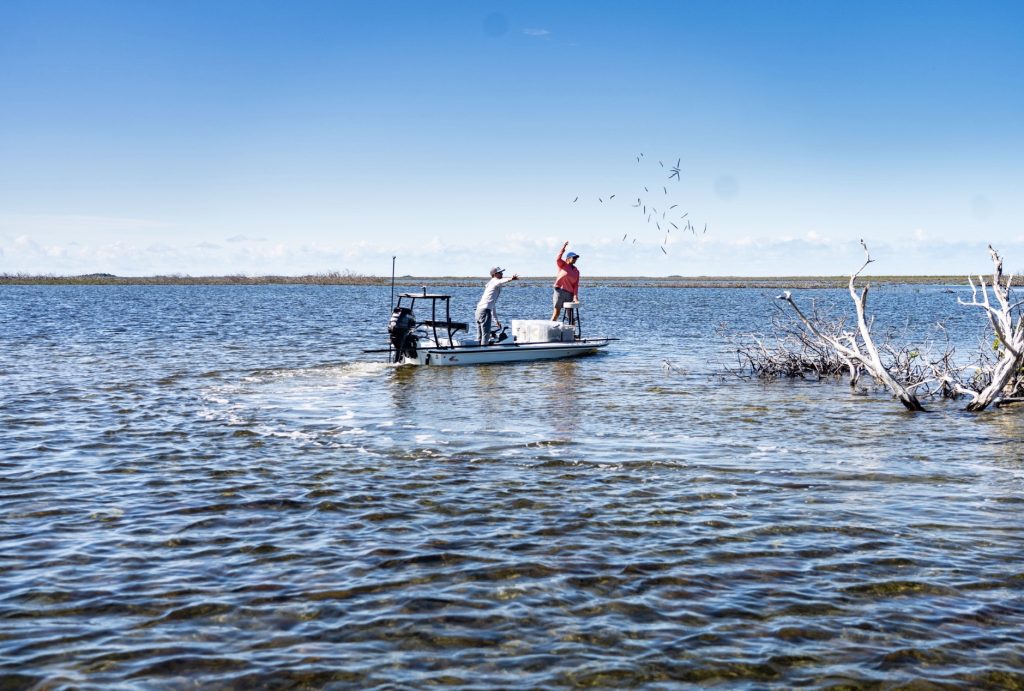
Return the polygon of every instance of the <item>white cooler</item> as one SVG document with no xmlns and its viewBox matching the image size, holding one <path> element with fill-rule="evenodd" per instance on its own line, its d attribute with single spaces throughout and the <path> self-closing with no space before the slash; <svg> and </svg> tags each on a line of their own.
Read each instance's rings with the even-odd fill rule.
<svg viewBox="0 0 1024 691">
<path fill-rule="evenodd" d="M 574 326 L 557 321 L 543 320 L 514 320 L 511 323 L 513 338 L 518 343 L 573 342 L 575 331 Z"/>
</svg>

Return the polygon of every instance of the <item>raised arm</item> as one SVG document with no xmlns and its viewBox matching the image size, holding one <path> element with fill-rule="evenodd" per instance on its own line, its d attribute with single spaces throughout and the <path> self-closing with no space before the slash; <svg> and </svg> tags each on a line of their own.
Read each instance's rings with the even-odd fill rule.
<svg viewBox="0 0 1024 691">
<path fill-rule="evenodd" d="M 499 328 L 501 327 L 501 323 L 497 311 L 497 303 L 496 301 L 492 309 L 492 312 L 496 326 Z M 510 277 L 501 279 L 500 278 L 499 285 L 504 285 L 513 281 L 518 280 L 518 274 L 514 274 Z"/>
</svg>

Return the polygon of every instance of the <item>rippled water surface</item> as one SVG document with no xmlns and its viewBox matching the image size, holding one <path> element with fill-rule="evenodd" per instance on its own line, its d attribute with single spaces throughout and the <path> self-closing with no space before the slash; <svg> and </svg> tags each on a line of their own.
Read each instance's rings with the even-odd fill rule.
<svg viewBox="0 0 1024 691">
<path fill-rule="evenodd" d="M 1019 688 L 1024 686 L 1024 464 L 1021 450 L 1024 410 L 1007 409 L 968 415 L 956 404 L 932 403 L 928 414 L 909 414 L 883 393 L 854 394 L 843 382 L 762 384 L 718 375 L 728 350 L 716 327 L 750 330 L 766 327 L 773 293 L 754 289 L 593 288 L 584 291 L 587 334 L 619 337 L 605 353 L 579 360 L 469 368 L 395 368 L 361 349 L 383 345 L 391 289 L 376 287 L 0 287 L 0 688 L 361 687 L 675 687 L 688 684 L 735 687 L 946 685 Z M 940 317 L 971 348 L 981 323 L 942 288 L 883 288 L 871 299 L 890 324 L 924 333 Z M 527 285 L 505 289 L 499 308 L 504 318 L 546 318 L 549 288 Z M 469 319 L 478 289 L 454 289 L 455 318 Z M 808 291 L 798 296 L 845 303 L 843 291 Z"/>
</svg>

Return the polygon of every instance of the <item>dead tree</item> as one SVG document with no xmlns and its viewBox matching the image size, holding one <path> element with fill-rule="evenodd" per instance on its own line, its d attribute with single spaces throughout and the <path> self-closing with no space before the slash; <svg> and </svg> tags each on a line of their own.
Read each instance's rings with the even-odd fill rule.
<svg viewBox="0 0 1024 691">
<path fill-rule="evenodd" d="M 820 311 L 812 299 L 808 313 L 799 307 L 788 290 L 776 298 L 788 303 L 795 315 L 791 322 L 773 319 L 773 332 L 767 334 L 745 334 L 735 339 L 738 368 L 725 368 L 732 373 L 748 372 L 762 379 L 835 376 L 849 371 L 851 386 L 856 387 L 863 372 L 889 390 L 909 411 L 924 411 L 921 400 L 930 397 L 969 398 L 967 411 L 982 411 L 989 407 L 1024 402 L 1024 301 L 1012 302 L 1013 275 L 1004 276 L 1001 256 L 989 245 L 989 252 L 993 262 L 991 285 L 981 275 L 976 282 L 968 277 L 972 292 L 971 301 L 957 299 L 958 304 L 983 310 L 991 329 L 991 335 L 984 339 L 977 353 L 967 359 L 958 356 L 942 322 L 936 325 L 945 335 L 945 345 L 936 349 L 930 341 L 917 346 L 904 345 L 890 333 L 883 334 L 880 341 L 872 335 L 872 322 L 866 315 L 868 285 L 858 292 L 856 283 L 860 275 L 872 261 L 865 242 L 861 241 L 867 260 L 849 279 L 848 290 L 855 307 L 857 327 Z"/>
<path fill-rule="evenodd" d="M 815 322 L 807 318 L 794 301 L 789 290 L 777 297 L 787 301 L 792 307 L 799 319 L 816 338 L 830 346 L 848 365 L 851 375 L 851 385 L 855 385 L 862 369 L 868 373 L 871 377 L 884 386 L 910 411 L 924 411 L 924 408 L 910 386 L 894 377 L 882 362 L 877 348 L 871 335 L 870 326 L 865 314 L 869 286 L 865 285 L 858 295 L 855 283 L 861 272 L 872 262 L 866 244 L 861 240 L 866 256 L 866 261 L 857 272 L 851 275 L 848 286 L 849 292 L 855 306 L 858 326 L 857 331 L 846 331 L 837 335 L 823 332 Z"/>
<path fill-rule="evenodd" d="M 1003 273 L 1002 258 L 990 245 L 988 249 L 994 265 L 992 277 L 991 291 L 998 306 L 992 304 L 989 298 L 989 289 L 983 276 L 978 276 L 978 285 L 969 277 L 973 298 L 969 303 L 958 298 L 958 304 L 980 308 L 985 312 L 995 336 L 998 358 L 992 367 L 982 374 L 985 385 L 977 389 L 965 385 L 948 371 L 940 373 L 943 381 L 957 393 L 972 398 L 966 409 L 970 411 L 981 411 L 989 406 L 1006 400 L 1020 385 L 1021 365 L 1024 360 L 1024 323 L 1019 310 L 1021 303 L 1011 303 L 1012 274 L 1004 279 Z"/>
</svg>

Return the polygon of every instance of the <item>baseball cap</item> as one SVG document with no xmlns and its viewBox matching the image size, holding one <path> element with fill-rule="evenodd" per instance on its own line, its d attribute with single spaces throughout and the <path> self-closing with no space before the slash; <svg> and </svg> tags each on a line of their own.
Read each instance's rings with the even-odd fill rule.
<svg viewBox="0 0 1024 691">
<path fill-rule="evenodd" d="M 497 267 L 492 267 L 490 270 L 490 274 L 492 277 L 499 273 L 503 273 L 505 269 L 495 266 Z"/>
<path fill-rule="evenodd" d="M 566 255 L 565 255 L 567 259 L 569 259 L 580 256 L 577 253 L 569 251 Z"/>
</svg>

